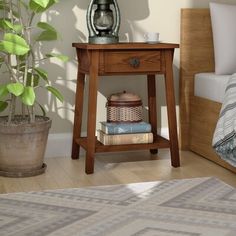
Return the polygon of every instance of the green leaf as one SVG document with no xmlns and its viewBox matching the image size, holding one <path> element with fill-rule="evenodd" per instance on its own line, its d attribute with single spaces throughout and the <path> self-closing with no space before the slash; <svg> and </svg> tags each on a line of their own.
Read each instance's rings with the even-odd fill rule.
<svg viewBox="0 0 236 236">
<path fill-rule="evenodd" d="M 37 24 L 37 28 L 38 26 L 39 28 L 44 30 L 38 37 L 36 40 L 37 41 L 49 41 L 56 40 L 58 38 L 58 34 L 55 28 L 49 24 L 45 22 L 40 22 Z"/>
<path fill-rule="evenodd" d="M 26 82 L 26 86 L 31 86 L 32 78 L 33 74 L 29 72 L 27 74 Z"/>
<path fill-rule="evenodd" d="M 22 55 L 18 56 L 18 58 L 20 61 L 25 63 L 25 60 L 27 56 L 26 54 L 24 55 Z"/>
<path fill-rule="evenodd" d="M 0 57 L 0 69 L 1 67 L 5 61 L 3 57 Z M 0 50 L 1 52 L 1 48 Z"/>
<path fill-rule="evenodd" d="M 40 3 L 37 2 L 37 0 L 30 0 L 29 5 L 31 10 L 35 12 L 36 13 L 44 12 L 45 11 L 50 7 L 56 3 L 60 1 L 58 0 L 43 0 L 45 1 L 43 2 L 48 1 L 48 3 L 46 7 L 41 6 L 44 5 L 46 4 L 42 3 L 41 4 L 40 6 Z"/>
<path fill-rule="evenodd" d="M 9 21 L 8 20 L 4 20 L 5 25 L 10 29 L 13 29 L 14 28 L 13 24 Z"/>
<path fill-rule="evenodd" d="M 39 75 L 37 74 L 33 74 L 29 72 L 28 71 L 27 76 L 26 85 L 29 86 L 33 86 L 33 87 L 38 86 L 39 82 Z M 32 79 L 33 81 L 33 85 L 32 84 Z"/>
<path fill-rule="evenodd" d="M 53 94 L 56 98 L 62 102 L 64 101 L 64 99 L 61 93 L 55 88 L 51 86 L 47 86 L 46 89 Z"/>
<path fill-rule="evenodd" d="M 46 54 L 46 57 L 49 58 L 54 57 L 59 59 L 64 62 L 68 61 L 69 59 L 70 58 L 62 54 L 50 53 L 51 54 Z"/>
<path fill-rule="evenodd" d="M 34 1 L 34 3 L 39 5 L 40 6 L 44 8 L 46 8 L 49 3 L 49 0 L 32 0 L 33 3 Z"/>
<path fill-rule="evenodd" d="M 30 86 L 28 86 L 24 88 L 24 91 L 22 95 L 21 94 L 21 99 L 24 104 L 29 106 L 33 106 L 35 101 L 35 95 L 34 88 Z"/>
<path fill-rule="evenodd" d="M 13 26 L 13 30 L 18 33 L 20 33 L 22 30 L 22 25 L 18 24 L 16 24 Z"/>
<path fill-rule="evenodd" d="M 26 66 L 25 61 L 23 61 L 23 62 L 19 64 L 19 69 L 21 72 L 25 72 L 25 64 Z"/>
<path fill-rule="evenodd" d="M 3 30 L 9 29 L 13 29 L 14 27 L 12 23 L 11 24 L 10 20 L 2 19 L 0 19 L 0 28 L 5 29 Z"/>
<path fill-rule="evenodd" d="M 41 68 L 34 68 L 34 69 L 40 77 L 48 83 L 48 75 L 46 71 Z"/>
<path fill-rule="evenodd" d="M 7 96 L 9 92 L 7 88 L 7 85 L 0 85 L 0 99 L 2 99 L 6 96 Z"/>
<path fill-rule="evenodd" d="M 37 102 L 36 101 L 37 104 L 40 108 L 43 114 L 43 116 L 46 116 L 46 112 L 43 106 Z"/>
<path fill-rule="evenodd" d="M 0 42 L 0 51 L 5 53 L 5 50 L 2 42 Z"/>
<path fill-rule="evenodd" d="M 46 30 L 42 32 L 36 39 L 36 41 L 52 41 L 57 39 L 58 37 L 57 32 L 53 31 Z"/>
<path fill-rule="evenodd" d="M 10 54 L 17 55 L 23 55 L 27 53 L 30 49 L 28 45 L 25 40 L 21 37 L 15 34 L 9 33 L 8 33 L 4 35 L 4 40 L 0 43 L 2 43 L 2 48 L 3 46 L 4 51 Z"/>
<path fill-rule="evenodd" d="M 16 96 L 20 96 L 24 91 L 24 86 L 20 83 L 11 83 L 7 85 L 7 88 L 10 93 Z"/>
<path fill-rule="evenodd" d="M 15 65 L 15 66 L 12 65 L 11 67 L 14 69 L 18 70 L 23 73 L 25 72 L 25 63 L 20 63 L 19 65 Z"/>
<path fill-rule="evenodd" d="M 49 24 L 45 22 L 38 22 L 37 24 L 37 28 L 38 27 L 45 30 L 51 31 L 55 31 L 56 33 L 56 29 L 52 26 Z"/>
<path fill-rule="evenodd" d="M 7 107 L 8 105 L 8 103 L 4 101 L 0 101 L 0 112 L 4 111 Z"/>
</svg>

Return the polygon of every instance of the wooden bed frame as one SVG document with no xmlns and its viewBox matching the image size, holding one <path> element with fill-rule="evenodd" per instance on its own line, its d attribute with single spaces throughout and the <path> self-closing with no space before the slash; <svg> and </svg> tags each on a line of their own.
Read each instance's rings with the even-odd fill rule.
<svg viewBox="0 0 236 236">
<path fill-rule="evenodd" d="M 213 135 L 218 118 L 221 106 L 221 103 L 216 102 L 206 99 L 194 96 L 194 74 L 201 72 L 210 72 L 214 71 L 214 58 L 212 34 L 210 15 L 209 9 L 181 9 L 181 32 L 180 55 L 180 148 L 183 150 L 190 150 L 236 173 L 236 168 L 229 165 L 224 161 L 220 159 L 218 155 L 214 151 L 211 144 Z"/>
</svg>

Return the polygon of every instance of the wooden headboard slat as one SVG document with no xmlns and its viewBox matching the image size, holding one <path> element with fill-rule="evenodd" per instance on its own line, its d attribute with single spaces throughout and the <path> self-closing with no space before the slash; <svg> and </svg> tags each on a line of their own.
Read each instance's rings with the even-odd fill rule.
<svg viewBox="0 0 236 236">
<path fill-rule="evenodd" d="M 190 104 L 191 96 L 193 96 L 194 90 L 194 74 L 201 72 L 209 72 L 214 71 L 214 56 L 212 34 L 210 14 L 209 9 L 181 9 L 181 29 L 180 52 L 180 145 L 182 149 L 188 149 L 189 143 L 189 135 L 190 109 L 191 109 Z"/>
</svg>

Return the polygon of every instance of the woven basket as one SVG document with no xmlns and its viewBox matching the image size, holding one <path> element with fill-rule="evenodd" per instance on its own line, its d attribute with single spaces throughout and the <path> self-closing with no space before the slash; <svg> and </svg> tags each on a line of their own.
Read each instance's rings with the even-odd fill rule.
<svg viewBox="0 0 236 236">
<path fill-rule="evenodd" d="M 123 92 L 124 93 L 119 93 L 111 95 L 108 99 L 107 106 L 107 122 L 138 122 L 142 121 L 142 102 L 140 98 L 137 95 L 129 93 Z"/>
</svg>

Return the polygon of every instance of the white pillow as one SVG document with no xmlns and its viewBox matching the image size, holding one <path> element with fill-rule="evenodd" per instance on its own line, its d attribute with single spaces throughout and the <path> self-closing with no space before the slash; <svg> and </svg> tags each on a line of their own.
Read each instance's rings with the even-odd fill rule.
<svg viewBox="0 0 236 236">
<path fill-rule="evenodd" d="M 212 26 L 213 36 L 214 47 L 215 61 L 215 73 L 220 75 L 221 74 L 231 74 L 236 73 L 236 5 L 221 4 L 215 3 L 210 3 L 210 10 Z"/>
</svg>

